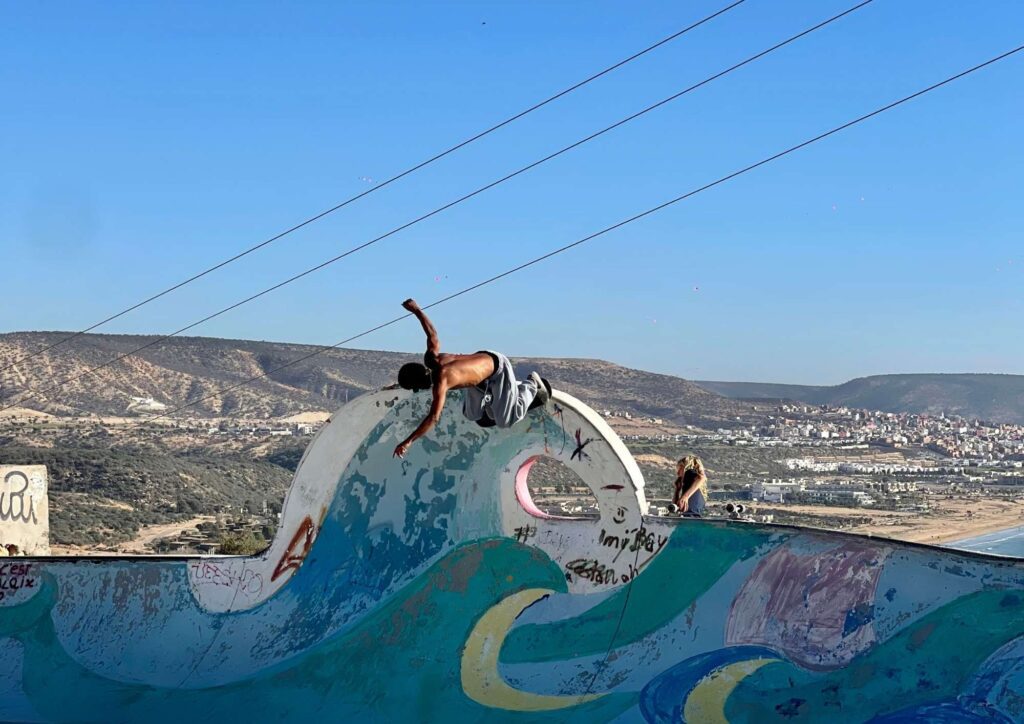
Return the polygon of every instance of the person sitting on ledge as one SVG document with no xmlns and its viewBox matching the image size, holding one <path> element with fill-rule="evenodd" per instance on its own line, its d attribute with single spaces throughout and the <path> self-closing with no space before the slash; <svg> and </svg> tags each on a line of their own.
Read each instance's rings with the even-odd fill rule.
<svg viewBox="0 0 1024 724">
<path fill-rule="evenodd" d="M 698 456 L 688 455 L 679 460 L 677 464 L 677 475 L 674 484 L 673 504 L 679 514 L 694 517 L 704 516 L 708 495 L 707 478 L 703 462 Z"/>
<path fill-rule="evenodd" d="M 483 427 L 508 428 L 523 419 L 528 411 L 546 403 L 551 393 L 550 385 L 534 371 L 525 382 L 517 382 L 512 364 L 504 354 L 486 350 L 471 354 L 455 354 L 441 353 L 436 329 L 423 311 L 413 299 L 407 299 L 402 306 L 418 318 L 427 337 L 427 348 L 423 363 L 406 363 L 398 371 L 398 386 L 407 390 L 418 391 L 431 389 L 433 398 L 429 413 L 412 434 L 395 448 L 394 456 L 403 457 L 413 442 L 427 433 L 439 420 L 449 389 L 464 389 L 463 415 Z"/>
</svg>

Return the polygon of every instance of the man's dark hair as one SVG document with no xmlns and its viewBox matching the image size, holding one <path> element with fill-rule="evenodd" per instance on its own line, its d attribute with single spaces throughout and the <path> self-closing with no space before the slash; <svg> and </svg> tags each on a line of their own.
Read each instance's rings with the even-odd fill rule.
<svg viewBox="0 0 1024 724">
<path fill-rule="evenodd" d="M 398 373 L 398 383 L 401 388 L 414 391 L 418 391 L 432 388 L 432 382 L 431 373 L 428 367 L 420 363 L 407 363 L 402 366 Z"/>
</svg>

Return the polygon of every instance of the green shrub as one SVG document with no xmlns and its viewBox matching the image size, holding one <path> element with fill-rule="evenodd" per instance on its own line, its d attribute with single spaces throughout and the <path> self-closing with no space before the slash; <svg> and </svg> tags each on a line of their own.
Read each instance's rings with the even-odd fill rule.
<svg viewBox="0 0 1024 724">
<path fill-rule="evenodd" d="M 253 555 L 262 552 L 268 545 L 266 540 L 251 531 L 238 534 L 230 534 L 222 537 L 218 543 L 218 553 L 225 555 Z"/>
</svg>

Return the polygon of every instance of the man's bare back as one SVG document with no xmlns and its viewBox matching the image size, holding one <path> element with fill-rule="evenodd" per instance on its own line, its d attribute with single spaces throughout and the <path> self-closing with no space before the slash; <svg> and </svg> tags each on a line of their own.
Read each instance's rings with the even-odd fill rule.
<svg viewBox="0 0 1024 724">
<path fill-rule="evenodd" d="M 489 354 L 482 352 L 468 354 L 459 354 L 443 353 L 436 355 L 437 364 L 441 371 L 442 376 L 448 377 L 448 389 L 459 389 L 479 384 L 491 376 L 495 370 L 495 364 L 493 359 Z"/>
<path fill-rule="evenodd" d="M 508 358 L 493 352 L 480 352 L 469 354 L 441 353 L 437 332 L 430 320 L 414 300 L 408 299 L 401 305 L 418 318 L 427 337 L 427 348 L 423 364 L 411 363 L 404 365 L 399 372 L 399 387 L 415 391 L 432 389 L 432 401 L 429 413 L 414 431 L 395 448 L 394 455 L 403 457 L 413 442 L 423 436 L 439 421 L 449 389 L 469 389 L 463 410 L 466 416 L 486 426 L 485 420 L 506 428 L 522 417 L 536 396 L 542 404 L 546 400 L 548 391 L 535 373 L 528 382 L 516 383 Z M 495 414 L 495 403 L 501 403 L 497 405 L 498 419 L 489 415 Z"/>
</svg>

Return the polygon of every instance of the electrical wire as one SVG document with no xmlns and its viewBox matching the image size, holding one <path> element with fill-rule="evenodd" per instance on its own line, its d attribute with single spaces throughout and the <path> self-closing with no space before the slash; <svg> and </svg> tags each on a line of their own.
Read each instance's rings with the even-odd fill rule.
<svg viewBox="0 0 1024 724">
<path fill-rule="evenodd" d="M 320 270 L 479 195 L 616 129 L 770 54 L 874 2 L 874 0 L 865 0 L 845 10 L 712 75 L 546 156 L 397 227 L 377 237 L 349 249 L 333 257 L 168 334 L 155 338 L 140 346 L 95 366 L 45 387 L 31 387 L 21 392 L 18 399 L 0 408 L 0 413 L 22 404 L 27 399 L 55 391 L 70 383 L 87 376 L 192 329 Z"/>
<path fill-rule="evenodd" d="M 356 195 L 297 224 L 206 269 L 153 295 L 37 351 L 27 354 L 0 368 L 0 374 L 22 362 L 56 348 L 192 283 L 325 217 L 403 178 L 412 174 L 598 79 L 667 44 L 744 3 L 747 0 L 736 1 L 620 61 L 480 132 Z"/>
<path fill-rule="evenodd" d="M 949 77 L 786 149 L 625 219 L 601 230 L 551 251 L 422 307 L 424 310 L 436 307 L 549 259 L 634 222 L 656 213 L 675 204 L 784 157 L 967 76 L 1024 50 L 1024 44 Z M 412 316 L 405 314 L 331 345 L 321 347 L 310 353 L 257 375 L 186 403 L 147 420 L 153 422 L 267 377 L 277 372 L 368 335 Z"/>
</svg>

